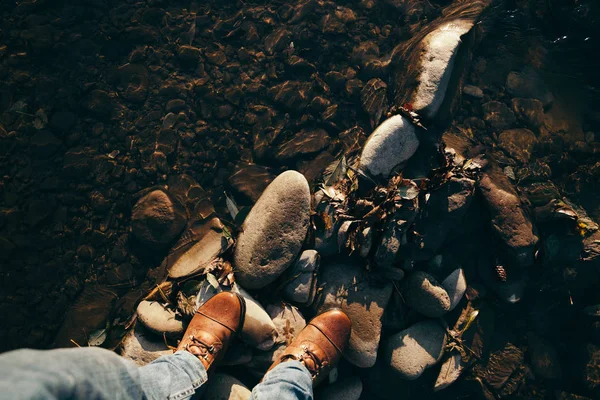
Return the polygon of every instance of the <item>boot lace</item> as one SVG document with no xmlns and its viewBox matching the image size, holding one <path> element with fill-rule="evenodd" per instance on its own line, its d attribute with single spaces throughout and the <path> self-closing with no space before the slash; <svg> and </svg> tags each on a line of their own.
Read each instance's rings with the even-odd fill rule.
<svg viewBox="0 0 600 400">
<path fill-rule="evenodd" d="M 327 362 L 323 362 L 316 356 L 314 352 L 309 349 L 307 345 L 302 345 L 301 347 L 302 351 L 298 354 L 289 354 L 282 356 L 281 362 L 292 359 L 300 362 L 307 368 L 314 380 L 320 373 L 323 368 L 327 365 Z"/>
<path fill-rule="evenodd" d="M 184 349 L 194 355 L 202 358 L 208 361 L 210 355 L 212 356 L 219 351 L 221 346 L 218 344 L 214 345 L 210 345 L 206 343 L 200 339 L 192 335 L 189 338 L 190 342 L 186 344 Z"/>
</svg>

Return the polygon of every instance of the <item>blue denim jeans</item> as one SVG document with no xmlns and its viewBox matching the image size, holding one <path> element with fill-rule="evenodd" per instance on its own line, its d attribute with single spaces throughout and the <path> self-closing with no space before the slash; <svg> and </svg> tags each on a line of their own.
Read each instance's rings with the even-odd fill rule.
<svg viewBox="0 0 600 400">
<path fill-rule="evenodd" d="M 150 364 L 140 367 L 110 351 L 99 348 L 80 348 L 42 351 L 25 349 L 10 352 L 0 355 L 0 399 L 42 399 L 46 400 L 83 399 L 165 399 L 174 400 L 191 399 L 208 379 L 206 369 L 193 355 L 184 351 L 161 357 Z M 260 384 L 253 389 L 251 399 L 258 400 L 313 400 L 312 379 L 307 369 L 298 361 L 289 361 L 281 364 L 268 373 Z"/>
</svg>

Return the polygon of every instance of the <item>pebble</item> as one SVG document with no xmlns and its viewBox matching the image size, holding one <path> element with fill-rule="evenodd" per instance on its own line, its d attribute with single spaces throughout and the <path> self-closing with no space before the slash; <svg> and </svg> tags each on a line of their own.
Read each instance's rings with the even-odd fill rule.
<svg viewBox="0 0 600 400">
<path fill-rule="evenodd" d="M 295 158 L 317 153 L 326 148 L 329 144 L 330 140 L 327 132 L 323 129 L 313 129 L 309 130 L 305 129 L 292 136 L 294 137 L 288 141 L 281 144 L 278 148 L 274 156 L 278 161 L 283 162 L 289 161 Z"/>
<path fill-rule="evenodd" d="M 298 260 L 289 271 L 289 275 L 294 279 L 285 285 L 282 292 L 282 296 L 288 300 L 301 305 L 310 305 L 314 299 L 316 293 L 317 277 L 317 273 L 320 263 L 320 256 L 316 250 L 305 250 L 300 256 Z"/>
<path fill-rule="evenodd" d="M 408 306 L 420 313 L 426 316 L 434 318 L 442 316 L 450 310 L 451 304 L 450 298 L 448 292 L 436 281 L 434 277 L 427 273 L 422 271 L 415 271 L 404 280 L 403 289 L 403 296 Z"/>
<path fill-rule="evenodd" d="M 495 131 L 501 131 L 512 128 L 516 122 L 516 118 L 512 110 L 511 110 L 503 103 L 496 101 L 491 101 L 482 105 L 483 118 Z"/>
<path fill-rule="evenodd" d="M 169 256 L 172 263 L 169 269 L 169 276 L 172 278 L 180 278 L 200 272 L 211 262 L 229 247 L 230 243 L 229 239 L 225 237 L 223 230 L 224 227 L 218 218 L 214 217 L 207 221 L 198 221 L 190 226 L 174 246 L 172 251 Z"/>
<path fill-rule="evenodd" d="M 418 86 L 412 97 L 412 104 L 415 111 L 430 119 L 434 118 L 438 112 L 445 98 L 453 71 L 456 56 L 462 43 L 461 37 L 470 31 L 474 24 L 471 20 L 457 19 L 443 24 L 426 36 L 421 43 L 422 49 L 421 56 L 419 61 L 421 69 L 418 78 Z"/>
<path fill-rule="evenodd" d="M 154 190 L 139 199 L 133 208 L 132 213 L 132 231 L 135 237 L 143 243 L 150 247 L 164 248 L 171 243 L 180 234 L 184 227 L 187 219 L 184 207 L 174 200 L 164 190 Z"/>
<path fill-rule="evenodd" d="M 491 224 L 493 230 L 502 243 L 510 250 L 509 256 L 520 266 L 530 266 L 534 260 L 535 247 L 538 241 L 538 237 L 534 232 L 532 222 L 528 213 L 524 210 L 517 192 L 504 173 L 498 168 L 492 167 L 482 173 L 481 178 L 478 183 L 480 191 L 490 212 Z"/>
<path fill-rule="evenodd" d="M 467 95 L 476 99 L 483 99 L 484 94 L 481 88 L 471 85 L 465 85 L 463 89 L 463 94 Z"/>
<path fill-rule="evenodd" d="M 251 391 L 241 382 L 232 376 L 221 373 L 216 373 L 211 376 L 206 385 L 205 391 L 202 397 L 203 400 L 248 400 L 251 395 Z"/>
<path fill-rule="evenodd" d="M 544 113 L 543 104 L 539 100 L 535 99 L 514 98 L 512 101 L 513 110 L 516 116 L 525 123 L 526 127 L 538 132 L 544 121 Z"/>
<path fill-rule="evenodd" d="M 132 361 L 139 366 L 145 365 L 153 361 L 162 356 L 166 355 L 173 354 L 173 351 L 167 347 L 163 339 L 148 334 L 144 328 L 140 325 L 136 325 L 134 329 L 131 329 L 123 339 L 120 346 L 120 352 L 121 356 Z"/>
<path fill-rule="evenodd" d="M 138 320 L 151 332 L 161 336 L 165 335 L 171 338 L 177 338 L 182 336 L 184 332 L 184 325 L 182 319 L 172 310 L 155 301 L 141 301 L 137 308 Z"/>
<path fill-rule="evenodd" d="M 401 378 L 409 380 L 414 380 L 420 377 L 425 370 L 440 361 L 443 354 L 446 341 L 446 332 L 437 320 L 424 320 L 388 338 L 383 347 L 382 358 L 382 362 L 398 374 Z"/>
<path fill-rule="evenodd" d="M 272 182 L 275 177 L 271 172 L 269 168 L 254 164 L 243 164 L 238 166 L 233 174 L 229 179 L 229 183 L 236 193 L 242 196 L 253 203 L 257 201 L 268 185 Z"/>
<path fill-rule="evenodd" d="M 450 299 L 450 307 L 449 311 L 451 311 L 458 305 L 465 293 L 467 288 L 467 284 L 465 276 L 463 269 L 457 269 L 444 279 L 441 284 L 448 294 Z"/>
<path fill-rule="evenodd" d="M 379 287 L 372 284 L 368 281 L 365 270 L 360 266 L 352 264 L 333 264 L 324 267 L 320 281 L 319 295 L 315 301 L 315 308 L 319 314 L 337 306 L 348 315 L 352 322 L 352 331 L 348 347 L 344 353 L 345 358 L 354 365 L 363 368 L 369 368 L 375 364 L 380 341 L 383 313 L 392 293 L 392 284 L 388 282 L 383 286 Z"/>
<path fill-rule="evenodd" d="M 327 386 L 317 393 L 317 398 L 323 400 L 359 400 L 363 390 L 363 384 L 361 379 L 357 376 L 352 376 Z"/>
<path fill-rule="evenodd" d="M 408 119 L 400 115 L 395 115 L 382 123 L 370 136 L 364 146 L 360 159 L 360 167 L 367 172 L 374 176 L 380 176 L 387 178 L 395 167 L 411 158 L 416 151 L 419 145 L 419 140 L 416 134 L 415 128 Z"/>
<path fill-rule="evenodd" d="M 271 283 L 289 267 L 297 256 L 304 242 L 308 229 L 311 199 L 308 183 L 302 174 L 295 171 L 286 171 L 278 176 L 265 190 L 246 218 L 242 226 L 242 232 L 238 238 L 233 258 L 237 282 L 248 289 L 259 289 Z"/>
<path fill-rule="evenodd" d="M 510 156 L 522 163 L 526 163 L 529 161 L 532 152 L 537 141 L 537 139 L 534 133 L 528 129 L 511 129 L 502 132 L 498 137 L 498 145 Z"/>
<path fill-rule="evenodd" d="M 508 93 L 514 97 L 538 99 L 543 104 L 544 108 L 548 108 L 552 103 L 554 99 L 552 94 L 540 76 L 532 68 L 528 67 L 521 72 L 513 71 L 508 75 L 506 82 L 506 88 Z"/>
</svg>

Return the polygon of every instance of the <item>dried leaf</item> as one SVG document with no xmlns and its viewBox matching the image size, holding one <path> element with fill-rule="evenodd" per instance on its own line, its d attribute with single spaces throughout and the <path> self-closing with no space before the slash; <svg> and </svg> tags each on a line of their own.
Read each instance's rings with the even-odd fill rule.
<svg viewBox="0 0 600 400">
<path fill-rule="evenodd" d="M 89 335 L 88 340 L 88 345 L 91 346 L 101 346 L 106 340 L 108 335 L 107 328 L 103 328 L 93 332 Z"/>
<path fill-rule="evenodd" d="M 229 212 L 231 216 L 232 220 L 235 220 L 237 215 L 239 212 L 239 208 L 238 208 L 236 203 L 235 202 L 232 198 L 228 196 L 226 192 L 224 192 L 226 199 L 226 204 Z"/>
<path fill-rule="evenodd" d="M 206 276 L 207 281 L 216 289 L 219 289 L 220 287 L 219 283 L 217 279 L 213 274 L 209 273 L 207 273 Z"/>
<path fill-rule="evenodd" d="M 412 200 L 419 196 L 419 189 L 417 185 L 412 181 L 408 180 L 404 180 L 401 185 L 398 189 L 398 193 L 401 198 L 407 200 Z"/>
<path fill-rule="evenodd" d="M 332 186 L 342 180 L 346 174 L 346 172 L 348 169 L 347 161 L 345 156 L 343 156 L 338 160 L 337 160 L 328 166 L 325 170 L 323 174 L 323 186 Z"/>
</svg>

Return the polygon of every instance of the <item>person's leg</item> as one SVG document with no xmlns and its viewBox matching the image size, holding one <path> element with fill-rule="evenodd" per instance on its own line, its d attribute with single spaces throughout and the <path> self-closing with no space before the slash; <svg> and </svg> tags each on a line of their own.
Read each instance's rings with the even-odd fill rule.
<svg viewBox="0 0 600 400">
<path fill-rule="evenodd" d="M 313 400 L 313 380 L 311 374 L 303 364 L 298 361 L 291 360 L 278 365 L 266 374 L 262 382 L 255 386 L 252 391 L 251 400 Z"/>
<path fill-rule="evenodd" d="M 164 356 L 145 366 L 140 367 L 108 350 L 97 348 L 78 348 L 41 351 L 28 349 L 9 352 L 0 356 L 0 393 L 12 399 L 174 399 L 189 399 L 207 379 L 206 370 L 200 361 L 189 352 L 178 352 L 172 355 Z"/>
</svg>

